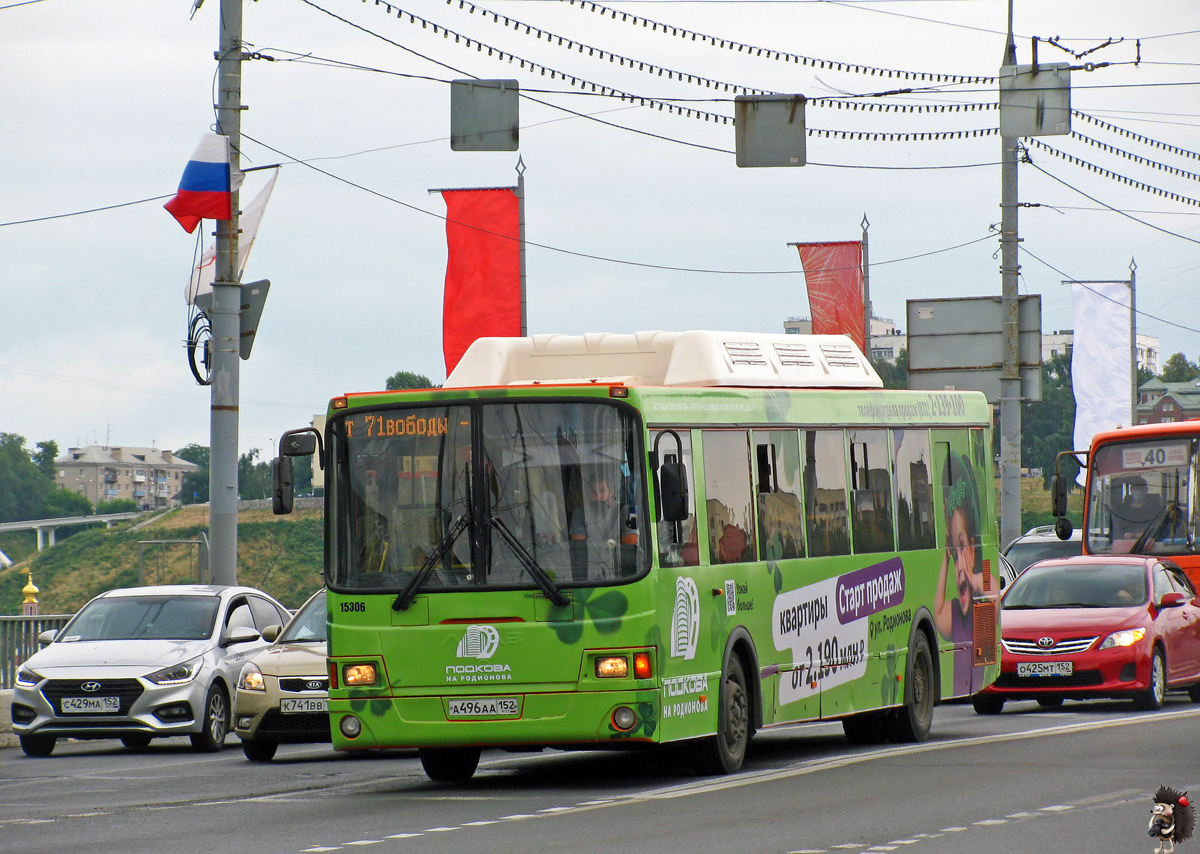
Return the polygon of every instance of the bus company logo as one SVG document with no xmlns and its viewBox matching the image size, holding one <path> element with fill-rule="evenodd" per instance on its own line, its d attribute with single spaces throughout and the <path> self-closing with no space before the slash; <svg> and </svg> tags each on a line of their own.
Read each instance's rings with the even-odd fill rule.
<svg viewBox="0 0 1200 854">
<path fill-rule="evenodd" d="M 674 609 L 671 625 L 671 656 L 690 660 L 694 658 L 699 630 L 700 608 L 698 591 L 695 581 L 689 577 L 679 577 L 676 581 L 676 591 Z"/>
<path fill-rule="evenodd" d="M 456 653 L 458 658 L 490 659 L 497 650 L 500 641 L 498 629 L 490 625 L 470 625 L 458 643 Z"/>
</svg>

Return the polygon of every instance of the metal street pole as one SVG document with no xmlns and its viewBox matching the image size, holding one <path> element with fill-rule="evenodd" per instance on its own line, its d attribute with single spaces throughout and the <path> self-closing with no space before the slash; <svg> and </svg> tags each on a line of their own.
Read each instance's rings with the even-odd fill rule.
<svg viewBox="0 0 1200 854">
<path fill-rule="evenodd" d="M 210 425 L 210 492 L 209 515 L 210 536 L 209 577 L 213 584 L 237 584 L 237 515 L 241 291 L 237 266 L 239 222 L 239 194 L 235 189 L 232 195 L 232 219 L 217 222 L 215 270 L 211 320 L 212 373 Z M 217 112 L 218 132 L 229 137 L 231 152 L 231 173 L 240 168 L 240 132 L 242 37 L 242 0 L 221 0 Z"/>
<path fill-rule="evenodd" d="M 1002 137 L 1001 253 L 1003 333 L 1003 359 L 1000 383 L 1000 451 L 1001 497 L 1000 544 L 1001 548 L 1021 533 L 1021 403 L 1022 395 L 1019 358 L 1018 229 L 1018 138 Z M 1012 0 L 1009 1 L 1008 34 L 1001 74 L 1005 74 L 1005 67 L 1016 67 L 1016 50 L 1012 30 Z"/>
<path fill-rule="evenodd" d="M 1130 426 L 1137 425 L 1137 408 L 1139 401 L 1138 366 L 1136 310 L 1136 265 L 1135 260 L 1131 258 L 1129 283 L 1130 293 L 1130 336 L 1132 384 L 1131 393 L 1131 409 Z"/>
</svg>

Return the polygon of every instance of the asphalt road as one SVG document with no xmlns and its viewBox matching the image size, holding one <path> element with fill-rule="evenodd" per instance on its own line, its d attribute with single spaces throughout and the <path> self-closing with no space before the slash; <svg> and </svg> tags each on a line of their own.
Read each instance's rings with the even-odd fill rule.
<svg viewBox="0 0 1200 854">
<path fill-rule="evenodd" d="M 629 851 L 743 854 L 828 854 L 899 851 L 909 854 L 1042 852 L 1154 852 L 1147 830 L 1153 790 L 1162 784 L 1200 791 L 1200 707 L 1174 695 L 1159 713 L 1134 712 L 1128 703 L 1071 703 L 1052 711 L 1030 703 L 1009 704 L 1001 717 L 976 716 L 968 705 L 938 707 L 932 739 L 925 744 L 849 747 L 836 724 L 803 725 L 758 734 L 741 773 L 725 777 L 695 777 L 676 752 L 511 754 L 487 751 L 475 779 L 463 786 L 438 785 L 425 778 L 414 752 L 393 752 L 353 758 L 319 746 L 284 746 L 271 764 L 248 763 L 232 737 L 222 754 L 195 754 L 184 739 L 158 741 L 145 751 L 127 751 L 117 742 L 66 742 L 47 759 L 29 759 L 18 750 L 0 750 L 0 851 L 147 854 L 151 852 L 269 854 L 368 850 L 380 854 L 436 854 L 443 852 L 604 854 Z"/>
</svg>

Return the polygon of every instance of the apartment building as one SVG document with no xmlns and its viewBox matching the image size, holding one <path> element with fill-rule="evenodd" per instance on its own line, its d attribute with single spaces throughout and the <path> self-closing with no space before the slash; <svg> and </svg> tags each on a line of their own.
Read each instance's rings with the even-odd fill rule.
<svg viewBox="0 0 1200 854">
<path fill-rule="evenodd" d="M 141 510 L 179 506 L 184 474 L 200 469 L 196 464 L 176 457 L 172 451 L 152 448 L 89 446 L 69 449 L 67 455 L 55 461 L 59 486 L 85 495 L 93 504 L 121 499 L 135 500 Z"/>
</svg>

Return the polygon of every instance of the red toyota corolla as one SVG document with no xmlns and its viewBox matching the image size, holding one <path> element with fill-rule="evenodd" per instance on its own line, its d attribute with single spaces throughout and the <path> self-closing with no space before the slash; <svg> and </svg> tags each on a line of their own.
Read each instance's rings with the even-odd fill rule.
<svg viewBox="0 0 1200 854">
<path fill-rule="evenodd" d="M 1010 584 L 1003 595 L 1001 613 L 1002 639 L 1001 672 L 996 682 L 973 698 L 974 709 L 981 714 L 999 714 L 1006 700 L 1035 700 L 1046 708 L 1061 705 L 1064 699 L 1130 698 L 1139 709 L 1159 709 L 1168 689 L 1186 688 L 1192 700 L 1200 703 L 1200 600 L 1184 572 L 1172 561 L 1142 556 L 1081 556 L 1036 562 Z"/>
</svg>

